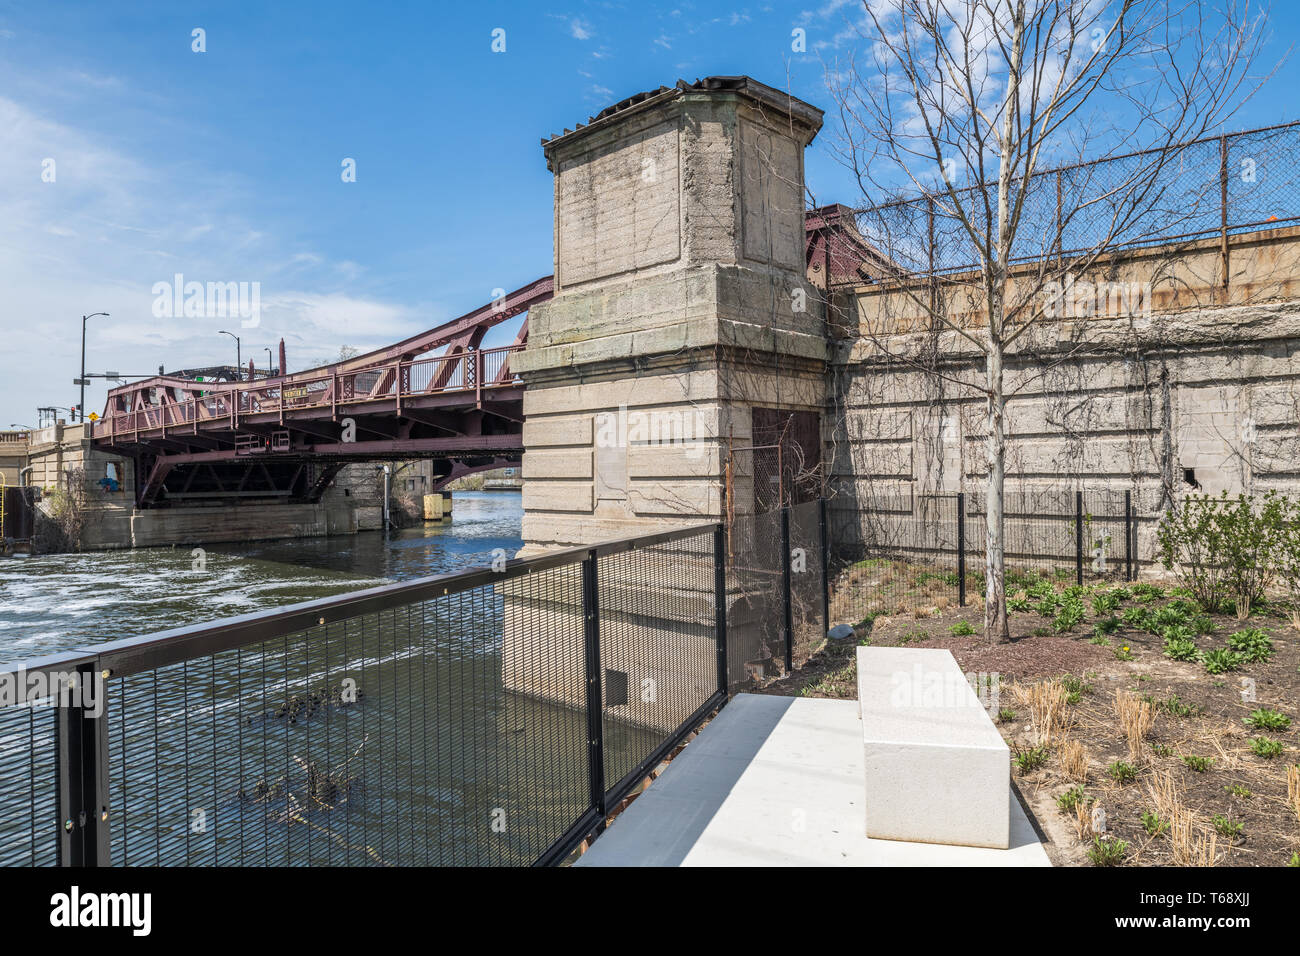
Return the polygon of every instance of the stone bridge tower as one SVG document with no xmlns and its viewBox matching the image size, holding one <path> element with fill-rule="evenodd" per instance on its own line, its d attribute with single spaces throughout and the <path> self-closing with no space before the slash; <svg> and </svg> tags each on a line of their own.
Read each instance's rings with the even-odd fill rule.
<svg viewBox="0 0 1300 956">
<path fill-rule="evenodd" d="M 826 321 L 819 298 L 805 276 L 803 151 L 822 125 L 821 110 L 747 77 L 715 77 L 638 94 L 542 144 L 554 178 L 555 297 L 530 313 L 528 348 L 511 363 L 525 380 L 524 553 L 638 534 L 695 521 L 716 520 L 725 513 L 725 465 L 729 445 L 749 446 L 755 418 L 770 424 L 774 411 L 820 415 L 825 406 Z M 752 470 L 740 466 L 733 479 L 735 512 L 749 512 L 754 498 Z"/>
</svg>

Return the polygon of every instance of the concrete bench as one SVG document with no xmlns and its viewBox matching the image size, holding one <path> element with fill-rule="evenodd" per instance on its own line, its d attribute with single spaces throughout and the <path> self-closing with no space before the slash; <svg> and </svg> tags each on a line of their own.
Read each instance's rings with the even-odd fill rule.
<svg viewBox="0 0 1300 956">
<path fill-rule="evenodd" d="M 870 838 L 1006 849 L 1009 845 L 1010 751 L 949 650 L 863 647 L 857 649 L 858 693 L 864 743 L 866 834 Z"/>
</svg>

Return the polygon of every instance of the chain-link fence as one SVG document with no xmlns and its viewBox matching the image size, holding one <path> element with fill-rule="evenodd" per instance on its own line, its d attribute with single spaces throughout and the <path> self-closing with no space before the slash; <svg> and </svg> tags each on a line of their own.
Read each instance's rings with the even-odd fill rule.
<svg viewBox="0 0 1300 956">
<path fill-rule="evenodd" d="M 1060 258 L 1066 260 L 1097 249 L 1118 250 L 1182 241 L 1237 235 L 1300 222 L 1300 124 L 1294 123 L 1183 143 L 1160 151 L 1133 153 L 1036 172 L 1026 189 L 1011 259 L 1012 264 Z M 857 211 L 857 228 L 902 274 L 940 275 L 977 270 L 980 262 L 961 215 L 982 235 L 998 208 L 996 183 L 900 199 Z"/>
</svg>

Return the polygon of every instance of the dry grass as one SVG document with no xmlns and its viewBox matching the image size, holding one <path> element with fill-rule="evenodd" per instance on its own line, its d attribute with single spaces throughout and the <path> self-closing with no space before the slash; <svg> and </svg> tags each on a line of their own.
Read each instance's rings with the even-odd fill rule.
<svg viewBox="0 0 1300 956">
<path fill-rule="evenodd" d="M 1182 793 L 1172 773 L 1166 772 L 1153 772 L 1146 786 L 1157 814 L 1162 820 L 1171 821 L 1176 812 L 1182 808 Z"/>
<path fill-rule="evenodd" d="M 1058 678 L 1027 685 L 1017 685 L 1011 690 L 1018 703 L 1029 710 L 1032 724 L 1040 745 L 1049 746 L 1054 739 L 1064 738 L 1070 728 L 1071 718 L 1067 703 L 1068 691 Z"/>
<path fill-rule="evenodd" d="M 1170 835 L 1174 866 L 1209 867 L 1216 866 L 1219 861 L 1216 833 L 1198 821 L 1195 814 L 1189 808 L 1179 807 L 1170 821 Z"/>
<path fill-rule="evenodd" d="M 1288 804 L 1294 812 L 1298 821 L 1300 821 L 1300 765 L 1290 765 L 1287 770 Z"/>
<path fill-rule="evenodd" d="M 1149 733 L 1154 722 L 1154 710 L 1151 704 L 1132 692 L 1120 689 L 1116 691 L 1116 708 L 1120 727 L 1127 741 L 1130 760 L 1136 763 L 1142 756 L 1144 740 Z"/>
<path fill-rule="evenodd" d="M 1080 840 L 1086 842 L 1095 834 L 1093 825 L 1094 813 L 1091 800 L 1081 799 L 1075 804 L 1075 828 Z"/>
<path fill-rule="evenodd" d="M 1080 742 L 1076 740 L 1066 740 L 1061 743 L 1060 754 L 1060 762 L 1063 773 L 1069 778 L 1081 784 L 1086 783 L 1089 759 L 1088 749 Z"/>
</svg>

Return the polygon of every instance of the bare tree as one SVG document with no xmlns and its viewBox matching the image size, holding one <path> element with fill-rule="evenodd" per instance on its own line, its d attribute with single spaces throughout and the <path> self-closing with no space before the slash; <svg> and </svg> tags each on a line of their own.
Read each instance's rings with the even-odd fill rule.
<svg viewBox="0 0 1300 956">
<path fill-rule="evenodd" d="M 1248 73 L 1258 51 L 1264 14 L 1233 4 L 1215 10 L 1198 0 L 868 0 L 858 29 L 867 51 L 828 66 L 828 79 L 842 122 L 841 158 L 852 171 L 872 208 L 861 219 L 862 229 L 895 270 L 874 314 L 862 316 L 860 332 L 885 352 L 983 397 L 986 510 L 986 634 L 991 641 L 1008 637 L 1004 576 L 1007 362 L 1034 349 L 1034 326 L 1062 320 L 1062 291 L 1119 249 L 1192 230 L 1210 195 L 1218 200 L 1219 180 L 1176 175 L 1191 158 L 1187 145 L 1215 130 L 1240 106 L 1255 84 Z M 971 351 L 983 373 L 964 374 L 947 369 L 939 357 L 959 348 Z M 1072 161 L 1121 153 L 1124 162 L 1099 166 Z M 933 337 L 926 345 L 906 344 L 917 330 Z"/>
</svg>

